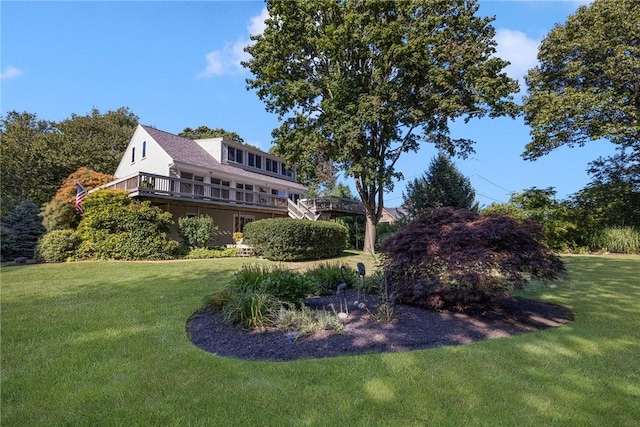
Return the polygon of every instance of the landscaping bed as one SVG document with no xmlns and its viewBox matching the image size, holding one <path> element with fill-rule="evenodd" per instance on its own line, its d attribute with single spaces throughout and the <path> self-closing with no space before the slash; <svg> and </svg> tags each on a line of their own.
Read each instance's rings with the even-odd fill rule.
<svg viewBox="0 0 640 427">
<path fill-rule="evenodd" d="M 379 302 L 379 297 L 372 295 L 360 295 L 359 301 L 366 303 L 363 309 L 352 304 L 358 297 L 356 290 L 348 290 L 346 294 L 349 314 L 343 321 L 346 329 L 342 332 L 323 330 L 310 335 L 298 336 L 291 332 L 273 328 L 262 331 L 250 331 L 226 324 L 220 313 L 199 311 L 187 321 L 187 332 L 194 345 L 206 351 L 217 355 L 249 360 L 287 361 L 303 358 L 319 358 L 371 353 L 396 352 L 472 343 L 477 341 L 504 337 L 556 327 L 571 321 L 573 317 L 571 311 L 564 307 L 526 299 L 510 298 L 500 299 L 487 306 L 474 306 L 461 312 L 443 311 L 434 311 L 408 305 L 395 305 L 392 322 L 381 322 L 376 319 Z M 340 311 L 340 301 L 337 295 L 307 298 L 304 304 L 315 310 Z"/>
</svg>

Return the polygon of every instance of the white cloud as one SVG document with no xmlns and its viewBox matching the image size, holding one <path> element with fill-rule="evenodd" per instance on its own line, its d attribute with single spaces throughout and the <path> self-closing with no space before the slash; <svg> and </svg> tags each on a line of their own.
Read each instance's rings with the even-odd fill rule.
<svg viewBox="0 0 640 427">
<path fill-rule="evenodd" d="M 21 76 L 24 74 L 23 71 L 17 68 L 12 66 L 9 66 L 5 68 L 5 69 L 0 75 L 0 79 L 2 80 L 16 78 Z"/>
<path fill-rule="evenodd" d="M 210 78 L 223 75 L 242 73 L 244 69 L 241 64 L 241 61 L 246 61 L 251 58 L 243 49 L 251 43 L 249 37 L 240 39 L 234 43 L 227 43 L 223 49 L 209 52 L 205 56 L 207 64 L 205 70 L 197 75 L 198 78 Z M 247 30 L 250 35 L 262 34 L 265 27 L 264 21 L 269 16 L 266 7 L 262 9 L 260 14 L 251 18 Z"/>
<path fill-rule="evenodd" d="M 540 40 L 529 38 L 524 32 L 501 28 L 496 31 L 495 39 L 497 43 L 497 56 L 511 63 L 505 70 L 510 77 L 519 80 L 522 89 L 523 87 L 524 77 L 529 69 L 537 65 L 537 56 Z"/>
<path fill-rule="evenodd" d="M 266 7 L 264 7 L 259 15 L 251 18 L 250 23 L 248 27 L 248 31 L 250 35 L 255 35 L 262 34 L 265 28 L 265 21 L 269 16 L 268 12 Z"/>
</svg>

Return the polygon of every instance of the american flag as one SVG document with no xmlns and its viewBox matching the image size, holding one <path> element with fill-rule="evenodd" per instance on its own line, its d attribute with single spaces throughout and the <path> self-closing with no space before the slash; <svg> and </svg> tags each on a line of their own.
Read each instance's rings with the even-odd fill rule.
<svg viewBox="0 0 640 427">
<path fill-rule="evenodd" d="M 85 199 L 87 194 L 86 191 L 80 183 L 77 183 L 77 187 L 75 203 L 75 207 L 76 211 L 82 214 L 84 211 L 82 204 L 83 200 Z"/>
</svg>

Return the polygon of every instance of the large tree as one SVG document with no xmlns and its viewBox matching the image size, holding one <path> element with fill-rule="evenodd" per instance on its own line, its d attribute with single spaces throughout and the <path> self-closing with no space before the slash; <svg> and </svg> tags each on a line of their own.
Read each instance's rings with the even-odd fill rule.
<svg viewBox="0 0 640 427">
<path fill-rule="evenodd" d="M 454 119 L 515 114 L 517 109 L 509 95 L 517 90 L 517 83 L 501 71 L 508 63 L 495 56 L 494 28 L 490 24 L 493 19 L 475 16 L 479 8 L 473 0 L 378 1 L 267 0 L 269 14 L 263 34 L 251 37 L 254 43 L 245 49 L 252 57 L 243 64 L 254 74 L 248 81 L 248 89 L 255 89 L 259 98 L 265 102 L 267 111 L 276 113 L 283 124 L 273 132 L 278 151 L 292 163 L 334 161 L 346 176 L 354 178 L 357 191 L 364 205 L 367 219 L 364 250 L 374 253 L 375 227 L 382 214 L 384 191 L 393 188 L 394 180 L 402 176 L 394 166 L 403 153 L 417 151 L 421 142 L 430 142 L 449 153 L 464 155 L 472 151 L 472 140 L 454 139 L 449 135 L 449 122 Z"/>
<path fill-rule="evenodd" d="M 427 209 L 431 208 L 448 207 L 478 211 L 478 204 L 475 200 L 475 192 L 469 179 L 460 173 L 451 159 L 443 153 L 439 153 L 431 162 L 427 171 L 420 177 L 415 179 L 407 184 L 406 194 L 403 191 L 403 206 L 407 211 L 410 218 L 415 218 Z"/>
<path fill-rule="evenodd" d="M 244 143 L 244 140 L 237 133 L 232 131 L 228 131 L 222 128 L 216 128 L 212 129 L 206 126 L 200 126 L 197 128 L 193 129 L 189 127 L 183 129 L 178 135 L 185 138 L 193 139 L 197 139 L 218 138 L 220 137 L 234 141 Z"/>
<path fill-rule="evenodd" d="M 524 99 L 525 120 L 531 127 L 532 141 L 527 145 L 523 157 L 533 160 L 563 145 L 581 146 L 590 140 L 606 139 L 624 148 L 640 152 L 640 2 L 631 0 L 595 0 L 592 4 L 580 7 L 574 15 L 570 16 L 565 24 L 555 26 L 542 42 L 538 52 L 539 65 L 528 72 L 527 78 L 528 94 Z"/>
<path fill-rule="evenodd" d="M 57 172 L 60 164 L 59 157 L 56 153 L 55 145 L 49 144 L 48 140 L 54 131 L 54 123 L 38 119 L 36 115 L 32 113 L 11 111 L 4 117 L 0 118 L 0 144 L 1 148 L 0 159 L 0 168 L 1 208 L 3 217 L 14 208 L 26 200 L 31 200 L 38 205 L 48 200 L 59 185 Z"/>
<path fill-rule="evenodd" d="M 52 121 L 39 120 L 35 114 L 12 111 L 0 119 L 1 146 L 2 150 L 0 158 L 2 211 L 3 215 L 28 198 L 38 205 L 48 202 L 66 177 L 81 167 L 86 167 L 98 172 L 110 174 L 114 172 L 138 123 L 138 119 L 127 107 L 103 113 L 94 108 L 89 114 L 82 116 L 74 114 L 69 118 L 57 123 Z"/>
<path fill-rule="evenodd" d="M 85 167 L 100 173 L 109 174 L 114 173 L 138 124 L 138 117 L 127 108 L 122 107 L 114 111 L 101 112 L 95 108 L 88 114 L 81 116 L 74 114 L 68 119 L 63 120 L 56 125 L 61 141 L 60 150 L 64 157 L 66 169 L 63 179 L 69 174 L 81 167 Z"/>
</svg>

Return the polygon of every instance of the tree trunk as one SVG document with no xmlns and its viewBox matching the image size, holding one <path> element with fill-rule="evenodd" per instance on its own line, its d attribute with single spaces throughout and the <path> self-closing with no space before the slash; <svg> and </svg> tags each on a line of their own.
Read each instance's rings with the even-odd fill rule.
<svg viewBox="0 0 640 427">
<path fill-rule="evenodd" d="M 364 245 L 363 249 L 365 253 L 370 254 L 375 254 L 376 228 L 376 224 L 374 220 L 370 216 L 368 212 L 366 214 L 366 223 L 365 234 Z"/>
</svg>

